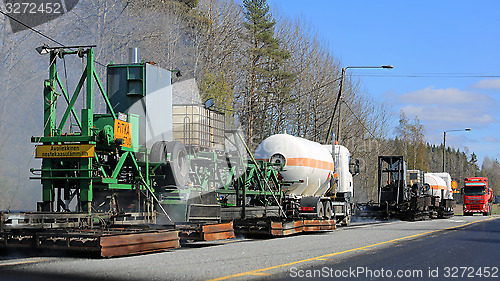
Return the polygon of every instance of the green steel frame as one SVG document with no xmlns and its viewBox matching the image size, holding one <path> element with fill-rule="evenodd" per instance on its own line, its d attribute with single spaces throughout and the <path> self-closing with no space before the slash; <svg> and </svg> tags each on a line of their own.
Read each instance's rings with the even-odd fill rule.
<svg viewBox="0 0 500 281">
<path fill-rule="evenodd" d="M 113 143 L 103 143 L 99 135 L 101 131 L 108 130 L 106 134 L 113 134 L 112 130 L 116 116 L 94 67 L 94 46 L 83 46 L 82 47 L 58 48 L 49 48 L 50 58 L 49 77 L 44 83 L 44 133 L 42 137 L 33 137 L 32 142 L 48 145 L 75 144 L 87 144 L 95 146 L 95 156 L 88 158 L 43 158 L 41 169 L 32 169 L 32 173 L 36 171 L 42 172 L 39 177 L 30 177 L 34 179 L 40 179 L 42 184 L 42 200 L 39 211 L 53 211 L 54 207 L 59 211 L 62 207 L 66 212 L 69 205 L 61 199 L 64 192 L 64 199 L 69 200 L 78 197 L 76 210 L 91 213 L 95 188 L 102 189 L 130 190 L 137 189 L 148 192 L 154 197 L 148 160 L 147 151 L 138 151 L 143 161 L 138 161 L 132 149 Z M 86 65 L 71 97 L 62 82 L 57 69 L 57 59 L 63 59 L 68 55 L 77 55 L 81 57 L 86 57 Z M 93 109 L 94 97 L 94 84 L 97 86 L 107 106 L 108 114 L 95 114 Z M 135 176 L 134 180 L 129 183 L 119 183 L 118 178 L 124 167 L 131 167 Z M 68 134 L 62 132 L 71 113 L 74 118 L 81 132 Z M 106 167 L 99 158 L 103 155 L 110 155 L 119 152 L 119 160 L 114 167 Z M 60 96 L 64 96 L 67 106 L 58 124 L 56 114 L 57 100 Z M 82 94 L 86 100 L 79 116 L 75 108 L 75 103 Z"/>
</svg>

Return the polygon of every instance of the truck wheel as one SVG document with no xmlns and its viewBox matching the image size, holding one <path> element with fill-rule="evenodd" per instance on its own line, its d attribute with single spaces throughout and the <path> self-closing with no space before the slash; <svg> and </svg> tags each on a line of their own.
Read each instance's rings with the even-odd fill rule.
<svg viewBox="0 0 500 281">
<path fill-rule="evenodd" d="M 491 207 L 492 206 L 488 205 L 488 209 L 486 213 L 485 211 L 483 214 L 483 216 L 487 216 L 491 215 Z"/>
<path fill-rule="evenodd" d="M 350 205 L 347 205 L 346 215 L 344 219 L 341 221 L 341 225 L 344 226 L 350 226 L 351 222 L 351 210 Z"/>
<path fill-rule="evenodd" d="M 317 213 L 317 217 L 318 219 L 322 219 L 325 213 L 324 211 L 324 207 L 322 202 L 320 201 L 318 201 L 317 208 L 316 207 Z"/>
<path fill-rule="evenodd" d="M 342 221 L 341 224 L 343 226 L 350 226 L 351 222 L 351 215 L 346 216 Z"/>
<path fill-rule="evenodd" d="M 331 202 L 327 201 L 325 201 L 324 204 L 324 218 L 327 219 L 331 219 L 332 217 L 332 209 Z"/>
</svg>

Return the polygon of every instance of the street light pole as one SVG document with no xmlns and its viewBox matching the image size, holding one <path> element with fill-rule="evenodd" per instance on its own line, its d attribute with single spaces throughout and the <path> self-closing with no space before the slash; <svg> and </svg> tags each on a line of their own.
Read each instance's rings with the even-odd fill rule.
<svg viewBox="0 0 500 281">
<path fill-rule="evenodd" d="M 342 68 L 342 73 L 340 86 L 338 98 L 338 122 L 336 138 L 335 143 L 339 143 L 340 142 L 341 132 L 340 127 L 341 129 L 341 112 L 342 98 L 341 96 L 343 89 L 344 80 L 346 69 L 350 67 L 345 67 L 347 68 Z"/>
<path fill-rule="evenodd" d="M 443 134 L 443 174 L 445 171 L 445 167 L 446 167 L 445 163 L 446 159 L 446 132 L 448 131 L 444 131 Z"/>
<path fill-rule="evenodd" d="M 341 133 L 341 102 L 345 77 L 345 73 L 347 69 L 360 68 L 366 69 L 367 68 L 378 68 L 391 69 L 394 67 L 391 65 L 385 65 L 381 66 L 350 66 L 343 68 L 342 69 L 341 74 L 341 78 L 339 92 L 332 115 L 325 142 L 325 144 L 327 144 L 329 139 L 333 124 L 335 113 L 337 110 L 337 106 L 338 108 L 338 119 L 336 139 L 337 140 L 333 140 L 338 143 L 340 141 Z"/>
<path fill-rule="evenodd" d="M 448 132 L 465 131 L 471 131 L 471 129 L 469 128 L 464 128 L 466 129 L 449 130 L 443 132 L 443 168 L 442 168 L 444 173 L 445 172 L 446 164 L 446 133 Z"/>
</svg>

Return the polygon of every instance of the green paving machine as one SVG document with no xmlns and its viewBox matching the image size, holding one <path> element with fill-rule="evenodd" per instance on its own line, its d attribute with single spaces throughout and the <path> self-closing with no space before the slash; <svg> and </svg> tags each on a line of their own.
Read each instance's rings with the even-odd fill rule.
<svg viewBox="0 0 500 281">
<path fill-rule="evenodd" d="M 36 143 L 36 158 L 42 158 L 41 169 L 31 169 L 34 179 L 40 180 L 42 187 L 42 201 L 37 203 L 37 212 L 2 214 L 0 244 L 7 246 L 28 245 L 36 248 L 45 247 L 59 247 L 71 249 L 90 249 L 106 256 L 129 254 L 175 248 L 179 246 L 178 233 L 166 227 L 160 230 L 154 230 L 146 226 L 156 223 L 157 208 L 168 218 L 168 214 L 159 203 L 155 189 L 161 178 L 170 184 L 180 181 L 186 176 L 185 151 L 177 149 L 175 155 L 169 151 L 156 151 L 164 154 L 151 156 L 146 142 L 154 142 L 152 130 L 162 131 L 155 138 L 171 140 L 171 130 L 165 129 L 163 119 L 166 110 L 154 110 L 161 106 L 168 106 L 171 102 L 171 72 L 143 62 L 135 61 L 128 64 L 108 66 L 108 95 L 94 67 L 94 46 L 48 47 L 44 46 L 37 49 L 41 54 L 48 53 L 50 61 L 48 79 L 44 81 L 43 100 L 44 104 L 43 135 L 32 137 L 32 142 Z M 79 56 L 84 63 L 84 69 L 75 87 L 71 90 L 66 87 L 56 66 L 68 56 Z M 100 93 L 100 99 L 106 106 L 106 113 L 95 113 L 94 106 L 97 99 L 96 92 Z"/>
<path fill-rule="evenodd" d="M 61 48 L 45 48 L 50 54 L 49 78 L 44 82 L 44 136 L 31 138 L 36 144 L 36 157 L 42 159 L 42 169 L 32 169 L 32 173 L 40 173 L 31 179 L 41 179 L 42 189 L 42 201 L 38 203 L 38 212 L 74 212 L 88 214 L 105 212 L 117 220 L 123 212 L 129 214 L 127 220 L 136 220 L 141 223 L 153 223 L 155 218 L 153 205 L 156 199 L 152 179 L 155 170 L 167 162 L 151 164 L 147 147 L 141 144 L 146 136 L 146 109 L 141 102 L 145 95 L 145 91 L 163 90 L 158 96 L 168 96 L 168 88 L 170 84 L 170 72 L 165 70 L 160 73 L 153 66 L 142 63 L 135 63 L 127 65 L 108 65 L 108 74 L 111 73 L 107 88 L 113 92 L 107 95 L 94 67 L 93 45 Z M 73 93 L 69 93 L 63 84 L 57 68 L 57 61 L 69 55 L 76 55 L 86 58 L 86 66 Z M 93 108 L 96 100 L 94 86 L 96 85 L 107 108 L 105 113 L 95 113 Z M 145 75 L 157 75 L 149 80 L 162 81 L 154 89 L 150 89 L 150 85 L 145 83 Z M 61 96 L 66 101 L 67 105 L 61 118 L 55 115 L 62 103 Z M 135 102 L 139 103 L 135 114 L 130 110 L 126 111 L 124 106 L 132 107 Z M 85 102 L 78 113 L 76 102 L 79 98 Z M 75 124 L 67 124 L 70 116 L 74 119 Z M 170 102 L 167 97 L 164 102 Z"/>
</svg>

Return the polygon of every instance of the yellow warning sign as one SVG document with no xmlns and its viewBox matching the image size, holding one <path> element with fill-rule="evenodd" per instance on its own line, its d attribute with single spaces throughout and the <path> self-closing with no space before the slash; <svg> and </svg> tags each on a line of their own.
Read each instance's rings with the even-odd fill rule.
<svg viewBox="0 0 500 281">
<path fill-rule="evenodd" d="M 457 189 L 458 185 L 456 181 L 452 181 L 451 184 L 452 189 L 455 190 Z"/>
<path fill-rule="evenodd" d="M 94 157 L 95 153 L 95 146 L 88 144 L 76 144 L 74 145 L 40 145 L 36 147 L 36 158 L 87 158 Z"/>
<path fill-rule="evenodd" d="M 126 122 L 116 119 L 115 118 L 114 129 L 114 139 L 123 139 L 123 143 L 122 146 L 126 147 L 131 148 L 131 134 L 132 128 L 131 123 Z"/>
</svg>

